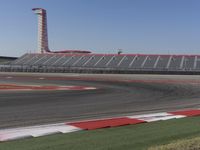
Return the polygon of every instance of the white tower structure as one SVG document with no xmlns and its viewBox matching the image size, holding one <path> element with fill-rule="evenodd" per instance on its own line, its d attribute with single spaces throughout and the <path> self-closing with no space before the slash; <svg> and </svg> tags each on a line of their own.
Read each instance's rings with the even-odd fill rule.
<svg viewBox="0 0 200 150">
<path fill-rule="evenodd" d="M 42 8 L 34 8 L 32 9 L 35 13 L 36 15 L 37 13 L 38 19 L 38 52 L 41 53 L 50 52 L 49 48 L 48 47 L 48 39 L 47 24 L 47 17 L 46 10 Z"/>
</svg>

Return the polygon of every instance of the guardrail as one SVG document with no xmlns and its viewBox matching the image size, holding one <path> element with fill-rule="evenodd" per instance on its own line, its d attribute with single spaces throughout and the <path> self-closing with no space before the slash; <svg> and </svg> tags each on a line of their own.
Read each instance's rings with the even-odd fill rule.
<svg viewBox="0 0 200 150">
<path fill-rule="evenodd" d="M 0 71 L 3 72 L 31 72 L 50 73 L 93 73 L 104 74 L 108 73 L 119 74 L 189 74 L 193 75 L 200 74 L 200 70 L 188 69 L 189 70 L 183 69 L 173 69 L 159 68 L 161 69 L 155 68 L 138 68 L 133 69 L 121 68 L 96 68 L 78 67 L 63 67 L 37 66 L 19 65 L 0 65 Z"/>
</svg>

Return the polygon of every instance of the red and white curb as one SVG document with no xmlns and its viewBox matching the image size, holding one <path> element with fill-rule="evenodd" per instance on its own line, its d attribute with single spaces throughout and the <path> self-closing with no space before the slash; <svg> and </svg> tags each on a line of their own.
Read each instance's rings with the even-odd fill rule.
<svg viewBox="0 0 200 150">
<path fill-rule="evenodd" d="M 1 129 L 0 132 L 0 142 L 14 140 L 27 138 L 34 137 L 38 137 L 52 134 L 61 133 L 68 133 L 83 130 L 91 130 L 103 128 L 114 127 L 120 126 L 131 125 L 142 123 L 146 123 L 151 122 L 164 120 L 175 119 L 194 116 L 200 116 L 200 109 L 195 109 L 191 110 L 187 110 L 170 112 L 155 113 L 151 114 L 138 115 L 130 116 L 126 116 L 122 117 L 105 119 L 76 122 L 66 123 L 52 124 L 36 126 L 24 127 L 8 129 Z"/>
</svg>

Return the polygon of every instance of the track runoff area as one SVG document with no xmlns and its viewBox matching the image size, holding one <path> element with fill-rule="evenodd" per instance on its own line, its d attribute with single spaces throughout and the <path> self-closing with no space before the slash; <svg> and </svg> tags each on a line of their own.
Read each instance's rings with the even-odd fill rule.
<svg viewBox="0 0 200 150">
<path fill-rule="evenodd" d="M 113 127 L 146 123 L 164 120 L 175 119 L 200 115 L 200 98 L 200 76 L 195 76 L 141 75 L 103 75 L 81 74 L 46 74 L 0 73 L 0 115 L 0 141 L 2 142 L 33 137 L 38 137 L 51 134 L 60 133 L 66 133 L 84 130 L 93 130 L 102 128 Z"/>
</svg>

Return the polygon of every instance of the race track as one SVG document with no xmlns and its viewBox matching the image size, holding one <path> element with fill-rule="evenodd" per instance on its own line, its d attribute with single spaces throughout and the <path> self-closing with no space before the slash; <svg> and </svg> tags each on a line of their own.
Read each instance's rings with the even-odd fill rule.
<svg viewBox="0 0 200 150">
<path fill-rule="evenodd" d="M 0 128 L 5 128 L 43 124 L 73 121 L 97 118 L 118 116 L 132 114 L 141 114 L 155 112 L 159 112 L 171 110 L 175 110 L 189 108 L 199 108 L 200 102 L 200 76 L 180 76 L 148 75 L 105 75 L 57 74 L 32 74 L 0 73 L 0 84 L 12 84 L 35 85 L 52 85 L 69 86 L 73 85 L 78 86 L 89 86 L 96 87 L 96 90 L 89 90 L 73 91 L 59 90 L 53 91 L 53 90 L 11 91 L 0 91 Z"/>
</svg>

